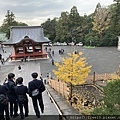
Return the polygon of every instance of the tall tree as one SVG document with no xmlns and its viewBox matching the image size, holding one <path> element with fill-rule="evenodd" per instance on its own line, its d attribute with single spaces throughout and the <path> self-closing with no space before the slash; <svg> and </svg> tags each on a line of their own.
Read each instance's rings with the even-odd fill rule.
<svg viewBox="0 0 120 120">
<path fill-rule="evenodd" d="M 71 91 L 70 94 L 70 101 L 72 97 L 72 89 L 73 85 L 83 84 L 85 81 L 85 79 L 88 75 L 90 71 L 91 66 L 88 66 L 85 58 L 83 57 L 82 56 L 82 52 L 75 54 L 70 53 L 69 52 L 68 57 L 64 58 L 62 58 L 62 63 L 60 63 L 56 62 L 55 65 L 56 65 L 58 69 L 57 70 L 53 70 L 53 71 L 57 78 L 70 84 Z"/>
<path fill-rule="evenodd" d="M 116 1 L 116 3 L 112 5 L 112 14 L 111 23 L 111 27 L 113 31 L 112 32 L 116 35 L 118 35 L 116 36 L 120 35 L 120 8 L 119 10 L 120 6 L 120 0 L 114 0 L 115 3 Z"/>
<path fill-rule="evenodd" d="M 62 42 L 66 42 L 64 41 L 68 42 L 69 36 L 69 27 L 68 29 L 69 21 L 69 16 L 68 18 L 69 13 L 67 12 L 63 12 L 62 11 L 61 16 L 58 20 L 56 26 L 56 39 L 55 37 L 56 41 Z"/>
<path fill-rule="evenodd" d="M 55 18 L 52 20 L 51 21 L 49 17 L 48 20 L 45 22 L 41 24 L 44 29 L 44 33 L 46 37 L 47 37 L 53 42 L 55 40 L 56 30 L 55 32 L 56 20 L 58 18 Z"/>
<path fill-rule="evenodd" d="M 99 2 L 98 5 L 96 7 L 95 13 L 93 21 L 93 30 L 97 31 L 100 38 L 101 39 L 103 34 L 106 29 L 108 29 L 108 28 L 110 24 L 110 20 L 111 16 L 109 8 L 103 7 L 102 8 Z"/>
<path fill-rule="evenodd" d="M 91 36 L 92 31 L 93 23 L 92 25 L 93 18 L 93 14 L 87 16 L 86 13 L 82 18 L 80 15 L 81 20 L 79 21 L 81 24 L 77 29 L 78 33 L 76 35 L 76 39 L 77 41 L 75 42 L 83 42 L 84 45 L 88 43 L 85 41 L 88 41 L 88 39 L 86 39 L 86 35 L 90 34 Z"/>
<path fill-rule="evenodd" d="M 4 32 L 5 34 L 6 32 L 6 37 L 9 38 L 10 34 L 10 26 L 27 26 L 27 24 L 20 22 L 15 21 L 15 16 L 13 12 L 10 12 L 10 10 L 7 10 L 7 15 L 6 13 L 5 18 L 1 27 L 0 26 L 0 31 Z"/>
<path fill-rule="evenodd" d="M 1 27 L 1 31 L 6 33 L 6 35 L 9 39 L 10 33 L 10 26 L 14 24 L 15 24 L 15 16 L 12 11 L 11 13 L 10 10 L 7 10 L 7 15 L 6 13 L 5 18 Z"/>
<path fill-rule="evenodd" d="M 10 10 L 7 10 L 7 14 L 5 15 L 6 19 L 4 19 L 4 24 L 8 24 L 10 26 L 14 21 L 15 23 L 15 16 L 12 11 L 11 13 Z"/>
<path fill-rule="evenodd" d="M 79 26 L 80 24 L 80 17 L 76 6 L 73 6 L 71 9 L 69 16 L 70 22 L 71 24 L 70 25 L 71 29 L 75 29 L 74 28 Z"/>
<path fill-rule="evenodd" d="M 81 19 L 80 17 L 76 6 L 73 6 L 71 9 L 69 16 L 70 23 L 69 26 L 70 35 L 72 39 L 72 41 L 76 42 L 76 37 L 77 33 L 81 32 L 80 31 Z"/>
</svg>

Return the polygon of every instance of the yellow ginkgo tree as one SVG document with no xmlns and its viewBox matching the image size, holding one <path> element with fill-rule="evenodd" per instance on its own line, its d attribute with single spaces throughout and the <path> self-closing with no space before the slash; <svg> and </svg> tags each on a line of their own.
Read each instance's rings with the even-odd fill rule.
<svg viewBox="0 0 120 120">
<path fill-rule="evenodd" d="M 76 54 L 70 53 L 67 54 L 69 55 L 65 58 L 62 58 L 62 62 L 60 63 L 56 62 L 55 64 L 57 68 L 57 70 L 53 70 L 53 72 L 58 79 L 66 82 L 70 84 L 71 89 L 70 90 L 70 101 L 72 97 L 72 86 L 82 84 L 86 83 L 85 82 L 86 77 L 87 79 L 89 72 L 90 74 L 90 70 L 91 66 L 88 66 L 87 61 L 86 63 L 86 58 L 81 55 L 84 53 L 80 52 Z"/>
</svg>

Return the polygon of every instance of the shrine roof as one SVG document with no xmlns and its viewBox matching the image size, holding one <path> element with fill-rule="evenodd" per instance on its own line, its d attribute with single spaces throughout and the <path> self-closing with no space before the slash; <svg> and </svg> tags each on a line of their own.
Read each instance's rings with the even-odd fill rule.
<svg viewBox="0 0 120 120">
<path fill-rule="evenodd" d="M 51 41 L 46 37 L 44 37 L 43 28 L 40 26 L 11 26 L 10 31 L 10 39 L 9 39 L 5 42 L 2 44 L 6 45 L 4 44 L 9 45 L 10 45 L 18 43 L 22 41 L 23 39 L 28 38 L 32 39 L 34 42 L 43 43 L 47 43 Z"/>
</svg>

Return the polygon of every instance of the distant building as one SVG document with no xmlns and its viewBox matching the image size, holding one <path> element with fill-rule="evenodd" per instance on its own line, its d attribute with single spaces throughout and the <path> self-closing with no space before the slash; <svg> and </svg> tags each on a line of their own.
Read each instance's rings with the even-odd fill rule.
<svg viewBox="0 0 120 120">
<path fill-rule="evenodd" d="M 118 36 L 118 49 L 120 52 L 120 36 Z"/>
<path fill-rule="evenodd" d="M 0 32 L 0 43 L 1 43 L 7 40 L 6 33 Z"/>
<path fill-rule="evenodd" d="M 2 43 L 3 45 L 12 46 L 14 47 L 14 53 L 12 53 L 11 57 L 10 55 L 11 60 L 20 60 L 25 59 L 25 61 L 28 57 L 30 59 L 41 58 L 47 58 L 48 55 L 46 51 L 43 50 L 42 45 L 42 44 L 47 43 L 51 42 L 50 41 L 48 38 L 44 37 L 43 30 L 44 29 L 40 26 L 12 26 L 10 29 L 10 39 L 9 39 L 5 42 Z"/>
</svg>

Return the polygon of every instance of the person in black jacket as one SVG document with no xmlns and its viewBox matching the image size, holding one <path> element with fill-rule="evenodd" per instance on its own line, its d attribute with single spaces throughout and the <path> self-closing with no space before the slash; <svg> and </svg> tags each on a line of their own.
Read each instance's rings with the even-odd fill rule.
<svg viewBox="0 0 120 120">
<path fill-rule="evenodd" d="M 45 91 L 45 87 L 42 81 L 37 79 L 38 75 L 39 74 L 35 72 L 31 74 L 31 75 L 33 79 L 33 80 L 28 83 L 28 91 L 29 95 L 32 99 L 33 104 L 34 108 L 34 110 L 36 114 L 37 117 L 40 118 L 40 112 L 38 106 L 37 99 L 39 101 L 39 105 L 41 109 L 42 114 L 44 111 L 44 107 L 42 95 L 42 92 Z"/>
<path fill-rule="evenodd" d="M 1 95 L 5 96 L 6 100 L 7 101 L 3 103 L 5 104 L 1 103 L 0 104 L 0 120 L 5 120 L 4 115 L 4 110 L 6 114 L 5 118 L 6 116 L 6 120 L 10 120 L 8 106 L 8 101 L 7 103 L 8 100 L 7 95 L 6 95 L 8 90 L 5 85 L 0 85 L 0 95 Z M 5 100 L 5 99 L 4 98 L 4 100 Z"/>
<path fill-rule="evenodd" d="M 5 107 L 5 111 L 4 109 L 6 116 L 6 120 L 10 120 L 9 113 L 9 105 L 8 103 Z M 6 96 L 8 99 L 8 79 L 6 78 L 3 84 L 3 86 L 7 87 L 5 88 L 6 90 Z"/>
<path fill-rule="evenodd" d="M 15 88 L 15 90 L 17 97 L 17 102 L 19 106 L 21 119 L 24 119 L 23 107 L 24 105 L 25 117 L 29 116 L 28 115 L 28 97 L 27 96 L 28 90 L 27 86 L 24 86 L 23 83 L 23 78 L 21 77 L 19 77 L 16 79 L 17 85 Z"/>
<path fill-rule="evenodd" d="M 21 70 L 21 66 L 19 64 L 18 69 L 20 72 Z"/>
<path fill-rule="evenodd" d="M 17 111 L 18 111 L 17 101 L 14 87 L 16 86 L 15 82 L 14 81 L 15 74 L 13 73 L 9 73 L 8 76 L 8 96 L 10 104 L 10 116 L 13 117 L 11 116 L 17 117 L 18 115 Z M 13 112 L 14 110 L 14 114 L 13 116 Z"/>
</svg>

